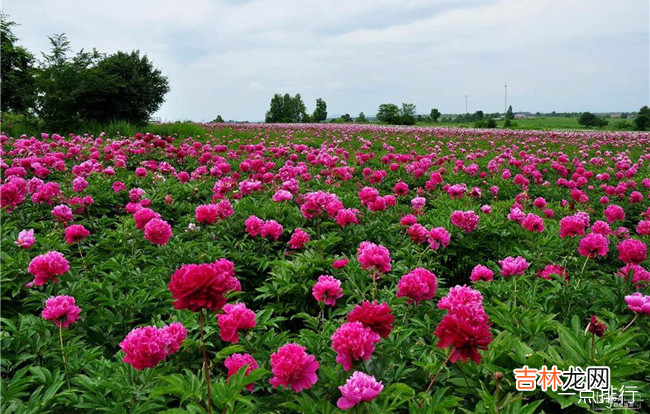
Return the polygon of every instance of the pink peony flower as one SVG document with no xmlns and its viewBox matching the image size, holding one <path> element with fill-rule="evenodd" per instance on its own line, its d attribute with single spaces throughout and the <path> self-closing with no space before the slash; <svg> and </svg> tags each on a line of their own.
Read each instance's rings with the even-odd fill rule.
<svg viewBox="0 0 650 414">
<path fill-rule="evenodd" d="M 349 371 L 352 367 L 353 361 L 370 359 L 374 351 L 376 343 L 381 339 L 379 335 L 359 322 L 347 322 L 340 326 L 331 337 L 332 343 L 332 347 L 337 354 L 336 362 L 342 365 L 344 371 Z"/>
<path fill-rule="evenodd" d="M 364 241 L 360 245 L 357 252 L 357 256 L 363 270 L 375 270 L 381 273 L 388 273 L 391 269 L 391 261 L 390 252 L 384 246 L 375 244 L 368 241 Z"/>
<path fill-rule="evenodd" d="M 257 361 L 248 353 L 244 354 L 236 353 L 227 357 L 224 364 L 227 369 L 227 377 L 228 379 L 237 373 L 245 366 L 247 366 L 245 373 L 245 377 L 249 375 L 252 371 L 259 368 Z M 252 392 L 254 388 L 254 384 L 249 384 L 245 387 L 251 392 Z"/>
<path fill-rule="evenodd" d="M 605 256 L 609 250 L 609 240 L 604 236 L 600 234 L 594 233 L 589 233 L 583 238 L 579 241 L 578 251 L 580 255 L 589 257 L 594 258 L 598 255 Z"/>
<path fill-rule="evenodd" d="M 173 304 L 175 309 L 187 309 L 194 312 L 204 309 L 218 311 L 224 306 L 227 300 L 225 296 L 228 292 L 241 291 L 241 285 L 234 275 L 234 264 L 226 259 L 220 259 L 214 263 L 200 264 L 187 264 L 175 271 L 171 278 L 169 289 L 175 301 Z"/>
<path fill-rule="evenodd" d="M 293 194 L 290 192 L 286 190 L 279 190 L 272 196 L 272 200 L 275 202 L 279 202 L 291 200 L 293 198 Z"/>
<path fill-rule="evenodd" d="M 620 243 L 617 247 L 619 254 L 619 260 L 620 260 L 627 264 L 630 263 L 634 263 L 638 264 L 644 262 L 647 257 L 647 248 L 646 244 L 641 241 L 633 239 L 626 239 Z"/>
<path fill-rule="evenodd" d="M 199 223 L 203 224 L 210 225 L 218 221 L 218 208 L 216 204 L 208 204 L 206 205 L 200 205 L 196 207 L 195 212 L 195 220 Z"/>
<path fill-rule="evenodd" d="M 160 218 L 160 214 L 159 214 L 148 208 L 141 208 L 134 213 L 133 214 L 133 218 L 135 222 L 136 228 L 143 230 L 149 221 L 156 218 Z"/>
<path fill-rule="evenodd" d="M 172 230 L 170 225 L 166 221 L 159 218 L 154 218 L 148 222 L 145 226 L 144 230 L 144 234 L 145 238 L 154 244 L 161 245 L 165 245 L 169 240 L 172 236 Z"/>
<path fill-rule="evenodd" d="M 441 309 L 452 311 L 460 307 L 482 307 L 483 297 L 479 291 L 465 285 L 458 285 L 450 288 L 448 295 L 440 299 L 437 306 Z"/>
<path fill-rule="evenodd" d="M 418 223 L 415 223 L 408 228 L 407 231 L 411 238 L 414 243 L 425 243 L 429 232 L 426 227 Z"/>
<path fill-rule="evenodd" d="M 262 227 L 264 226 L 264 221 L 257 217 L 258 216 L 250 215 L 245 221 L 246 232 L 253 237 L 260 235 L 262 231 Z"/>
<path fill-rule="evenodd" d="M 429 245 L 432 250 L 437 251 L 440 246 L 445 247 L 449 246 L 451 235 L 444 227 L 437 227 L 430 230 L 427 238 Z"/>
<path fill-rule="evenodd" d="M 65 223 L 72 221 L 74 217 L 73 212 L 71 208 L 65 205 L 58 205 L 52 209 L 51 214 L 55 218 L 60 222 Z"/>
<path fill-rule="evenodd" d="M 310 237 L 305 231 L 300 228 L 296 228 L 293 233 L 288 243 L 291 249 L 302 249 L 306 243 L 310 241 Z"/>
<path fill-rule="evenodd" d="M 329 275 L 320 275 L 317 282 L 312 289 L 312 294 L 316 300 L 330 306 L 335 306 L 337 300 L 343 296 L 343 291 L 341 288 L 341 281 Z"/>
<path fill-rule="evenodd" d="M 45 308 L 42 312 L 41 315 L 44 319 L 54 321 L 57 326 L 64 328 L 66 328 L 78 320 L 81 309 L 77 306 L 76 306 L 74 297 L 62 295 L 47 299 Z"/>
<path fill-rule="evenodd" d="M 477 363 L 481 363 L 481 357 L 478 350 L 487 350 L 488 345 L 492 342 L 492 337 L 490 331 L 489 319 L 482 306 L 482 304 L 477 306 L 460 306 L 452 308 L 442 319 L 434 333 L 439 339 L 437 347 L 441 349 L 452 346 L 450 362 L 456 362 L 459 358 L 465 362 L 468 358 Z"/>
<path fill-rule="evenodd" d="M 552 280 L 556 278 L 552 275 L 556 275 L 565 281 L 568 280 L 568 273 L 565 268 L 559 265 L 555 264 L 547 264 L 545 268 L 538 271 L 537 274 L 540 278 L 547 280 Z"/>
<path fill-rule="evenodd" d="M 376 301 L 370 302 L 366 301 L 362 301 L 361 305 L 358 305 L 349 313 L 347 318 L 349 322 L 358 322 L 362 323 L 364 327 L 370 328 L 374 332 L 384 338 L 389 336 L 393 328 L 394 318 L 390 306 L 386 303 L 382 303 L 378 304 Z"/>
<path fill-rule="evenodd" d="M 634 263 L 628 263 L 620 269 L 617 273 L 618 277 L 622 277 L 626 280 L 631 278 L 633 283 L 637 289 L 641 289 L 647 287 L 650 283 L 650 271 L 648 271 L 638 264 Z"/>
<path fill-rule="evenodd" d="M 423 268 L 416 268 L 401 278 L 398 285 L 397 297 L 407 297 L 407 303 L 412 304 L 414 301 L 417 305 L 423 300 L 431 300 L 435 295 L 437 287 L 437 280 L 435 274 Z"/>
<path fill-rule="evenodd" d="M 67 244 L 72 244 L 83 241 L 91 233 L 82 225 L 71 225 L 65 229 L 65 239 Z"/>
<path fill-rule="evenodd" d="M 560 224 L 560 229 L 559 233 L 561 238 L 569 237 L 573 237 L 579 235 L 584 235 L 586 226 L 584 220 L 578 217 L 574 216 L 568 216 L 561 219 Z"/>
<path fill-rule="evenodd" d="M 612 234 L 612 231 L 608 223 L 607 223 L 603 221 L 595 221 L 591 227 L 591 232 L 601 234 L 605 236 Z"/>
<path fill-rule="evenodd" d="M 639 221 L 636 228 L 636 232 L 637 234 L 646 236 L 650 235 L 650 220 L 645 220 Z"/>
<path fill-rule="evenodd" d="M 261 226 L 261 236 L 277 241 L 282 234 L 283 230 L 283 226 L 274 220 L 268 220 Z"/>
<path fill-rule="evenodd" d="M 183 343 L 187 336 L 187 332 L 185 328 L 180 322 L 175 322 L 162 328 L 161 329 L 169 335 L 172 341 L 168 350 L 168 354 L 175 354 Z"/>
<path fill-rule="evenodd" d="M 168 329 L 160 329 L 154 326 L 143 326 L 145 327 L 136 328 L 131 331 L 120 344 L 121 349 L 126 353 L 122 361 L 133 366 L 137 370 L 141 370 L 147 368 L 152 368 L 165 359 L 171 350 L 181 345 L 174 341 L 180 338 L 173 338 Z"/>
<path fill-rule="evenodd" d="M 614 204 L 610 204 L 605 209 L 603 213 L 609 223 L 613 223 L 614 221 L 621 220 L 625 220 L 625 212 L 623 208 L 619 206 Z"/>
<path fill-rule="evenodd" d="M 217 314 L 218 323 L 220 331 L 220 336 L 222 340 L 235 344 L 239 342 L 239 335 L 238 331 L 241 329 L 251 329 L 256 326 L 255 313 L 251 310 L 247 308 L 245 304 L 241 303 L 235 304 L 226 304 L 223 308 L 224 314 Z"/>
<path fill-rule="evenodd" d="M 499 261 L 499 263 L 501 266 L 501 270 L 500 272 L 502 276 L 507 277 L 519 275 L 523 275 L 530 265 L 524 258 L 518 256 L 517 258 L 509 257 Z"/>
<path fill-rule="evenodd" d="M 401 218 L 400 223 L 400 225 L 405 226 L 410 226 L 416 223 L 417 223 L 417 217 L 411 214 L 408 214 Z"/>
<path fill-rule="evenodd" d="M 35 244 L 34 229 L 27 230 L 23 230 L 19 233 L 18 237 L 14 243 L 18 246 L 24 249 L 29 249 Z"/>
<path fill-rule="evenodd" d="M 540 233 L 544 232 L 544 222 L 542 218 L 533 213 L 529 213 L 522 221 L 521 224 L 523 228 L 531 232 L 540 232 Z"/>
<path fill-rule="evenodd" d="M 625 296 L 625 300 L 627 304 L 629 309 L 634 312 L 643 313 L 650 316 L 650 296 L 645 296 L 640 292 L 636 292 L 631 295 Z"/>
<path fill-rule="evenodd" d="M 451 215 L 451 223 L 456 226 L 460 228 L 463 232 L 468 233 L 472 232 L 477 228 L 480 218 L 474 211 L 460 211 L 456 210 Z"/>
<path fill-rule="evenodd" d="M 352 408 L 362 402 L 372 401 L 375 398 L 381 393 L 383 386 L 381 382 L 377 382 L 374 377 L 356 370 L 346 382 L 345 385 L 338 387 L 342 395 L 337 402 L 337 407 L 343 410 L 347 410 Z"/>
<path fill-rule="evenodd" d="M 342 258 L 344 259 L 339 259 L 334 261 L 332 267 L 337 269 L 346 267 L 348 263 L 348 259 L 346 258 Z"/>
<path fill-rule="evenodd" d="M 28 272 L 34 276 L 33 282 L 29 283 L 27 287 L 44 285 L 47 281 L 51 280 L 56 283 L 58 282 L 57 276 L 63 275 L 65 273 L 69 270 L 69 263 L 61 253 L 56 251 L 50 251 L 45 254 L 35 257 L 30 263 L 28 267 Z"/>
<path fill-rule="evenodd" d="M 277 352 L 272 354 L 270 363 L 273 376 L 269 382 L 274 388 L 281 385 L 285 387 L 289 387 L 296 392 L 311 388 L 317 381 L 317 377 L 316 372 L 319 368 L 319 364 L 313 355 L 306 354 L 304 347 L 294 343 L 289 343 L 279 348 Z"/>
<path fill-rule="evenodd" d="M 493 277 L 494 273 L 492 270 L 485 266 L 479 264 L 474 267 L 471 273 L 470 278 L 471 282 L 484 281 L 493 281 Z"/>
<path fill-rule="evenodd" d="M 357 215 L 359 212 L 357 209 L 350 208 L 346 209 L 340 209 L 336 214 L 336 221 L 341 227 L 345 227 L 347 225 L 355 224 L 359 224 L 359 219 L 358 221 Z"/>
</svg>

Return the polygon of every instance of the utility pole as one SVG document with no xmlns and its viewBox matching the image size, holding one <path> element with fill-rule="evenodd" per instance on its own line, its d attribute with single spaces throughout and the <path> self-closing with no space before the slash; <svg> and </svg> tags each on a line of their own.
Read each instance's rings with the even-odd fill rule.
<svg viewBox="0 0 650 414">
<path fill-rule="evenodd" d="M 465 97 L 466 115 L 468 112 L 468 107 L 467 102 L 468 96 L 466 93 Z"/>
<path fill-rule="evenodd" d="M 504 118 L 507 111 L 507 83 L 504 83 L 505 94 L 504 107 Z"/>
</svg>

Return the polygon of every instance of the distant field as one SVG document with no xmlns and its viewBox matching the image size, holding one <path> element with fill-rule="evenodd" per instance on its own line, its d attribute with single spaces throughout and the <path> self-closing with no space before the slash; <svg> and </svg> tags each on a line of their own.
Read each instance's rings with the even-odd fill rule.
<svg viewBox="0 0 650 414">
<path fill-rule="evenodd" d="M 512 129 L 540 130 L 563 129 L 581 130 L 592 129 L 596 130 L 599 128 L 586 128 L 580 125 L 577 117 L 536 117 L 538 118 L 522 119 L 518 119 L 513 121 Z M 474 123 L 470 122 L 466 123 L 450 123 L 442 122 L 437 124 L 427 124 L 429 125 L 452 126 L 473 127 Z M 608 130 L 612 130 L 615 123 L 625 121 L 617 119 L 618 120 L 609 120 L 609 125 L 603 129 Z M 503 121 L 497 121 L 497 128 L 503 128 Z"/>
</svg>

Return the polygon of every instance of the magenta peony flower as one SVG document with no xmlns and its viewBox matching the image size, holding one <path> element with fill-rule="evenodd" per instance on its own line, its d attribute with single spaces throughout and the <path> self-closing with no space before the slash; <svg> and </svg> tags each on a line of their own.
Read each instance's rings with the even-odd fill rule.
<svg viewBox="0 0 650 414">
<path fill-rule="evenodd" d="M 320 275 L 317 282 L 313 287 L 312 294 L 316 300 L 330 306 L 335 306 L 337 300 L 343 296 L 343 291 L 341 288 L 341 281 L 329 275 Z"/>
<path fill-rule="evenodd" d="M 35 257 L 30 263 L 28 267 L 28 272 L 34 276 L 33 282 L 29 283 L 27 287 L 44 285 L 47 281 L 51 280 L 57 284 L 59 280 L 55 277 L 65 274 L 69 269 L 69 263 L 61 253 L 56 251 L 50 251 L 45 254 Z"/>
<path fill-rule="evenodd" d="M 227 379 L 239 372 L 242 367 L 247 366 L 245 373 L 245 376 L 247 376 L 254 370 L 259 368 L 257 361 L 248 353 L 244 354 L 236 353 L 229 356 L 225 359 L 224 364 L 227 369 Z M 254 384 L 249 384 L 245 387 L 251 392 L 252 392 L 254 388 Z"/>
<path fill-rule="evenodd" d="M 167 244 L 167 243 L 172 236 L 172 230 L 170 225 L 164 220 L 158 218 L 154 218 L 148 222 L 145 226 L 144 230 L 144 234 L 145 238 L 154 244 L 161 245 Z"/>
<path fill-rule="evenodd" d="M 429 232 L 426 227 L 418 223 L 415 223 L 408 228 L 407 231 L 411 238 L 414 243 L 425 243 L 427 239 Z"/>
<path fill-rule="evenodd" d="M 449 246 L 451 236 L 449 232 L 443 227 L 436 227 L 429 231 L 427 239 L 432 250 L 437 251 L 440 246 L 445 247 Z"/>
<path fill-rule="evenodd" d="M 291 249 L 302 249 L 305 245 L 305 244 L 311 240 L 308 234 L 304 230 L 300 228 L 296 228 L 293 233 L 288 243 Z"/>
<path fill-rule="evenodd" d="M 274 388 L 281 385 L 285 387 L 289 387 L 296 392 L 311 388 L 317 381 L 317 377 L 316 372 L 319 368 L 319 364 L 313 355 L 306 354 L 304 347 L 294 343 L 289 343 L 279 348 L 277 352 L 272 354 L 270 363 L 273 376 L 269 382 Z"/>
<path fill-rule="evenodd" d="M 556 275 L 560 277 L 565 281 L 568 280 L 568 273 L 565 268 L 559 265 L 555 264 L 547 264 L 545 268 L 538 271 L 537 275 L 543 279 L 548 280 L 552 280 L 556 278 L 551 275 Z"/>
<path fill-rule="evenodd" d="M 648 271 L 638 264 L 634 263 L 629 263 L 624 266 L 617 272 L 617 276 L 622 277 L 626 280 L 631 278 L 633 283 L 637 289 L 641 289 L 647 287 L 650 283 L 650 271 Z"/>
<path fill-rule="evenodd" d="M 265 222 L 256 216 L 252 215 L 245 220 L 245 225 L 246 231 L 249 235 L 253 237 L 257 236 L 261 234 L 264 223 Z"/>
<path fill-rule="evenodd" d="M 375 244 L 368 241 L 364 241 L 360 245 L 357 252 L 358 259 L 363 270 L 375 270 L 381 273 L 388 273 L 391 269 L 391 261 L 390 252 L 384 246 Z"/>
<path fill-rule="evenodd" d="M 347 318 L 349 322 L 358 322 L 362 323 L 364 327 L 370 328 L 374 332 L 385 338 L 389 336 L 393 328 L 394 316 L 392 315 L 390 306 L 386 303 L 377 304 L 376 300 L 371 303 L 367 301 L 362 301 L 362 304 L 357 306 L 349 313 Z"/>
<path fill-rule="evenodd" d="M 293 194 L 290 192 L 286 190 L 279 190 L 272 196 L 272 200 L 275 202 L 279 202 L 291 200 L 293 198 Z"/>
<path fill-rule="evenodd" d="M 443 317 L 435 332 L 439 340 L 437 345 L 440 349 L 452 346 L 452 354 L 450 358 L 450 362 L 454 362 L 461 358 L 464 362 L 469 359 L 477 363 L 481 363 L 481 357 L 478 350 L 487 350 L 488 345 L 492 342 L 492 337 L 490 331 L 489 319 L 481 304 L 473 306 L 459 306 L 451 308 L 447 314 Z"/>
<path fill-rule="evenodd" d="M 456 226 L 460 228 L 463 232 L 468 233 L 472 232 L 477 228 L 480 218 L 474 211 L 461 211 L 455 210 L 451 215 L 451 223 Z"/>
<path fill-rule="evenodd" d="M 216 204 L 207 204 L 205 205 L 200 205 L 196 207 L 195 212 L 195 220 L 199 223 L 203 224 L 210 225 L 218 221 L 218 208 Z"/>
<path fill-rule="evenodd" d="M 187 264 L 175 271 L 171 278 L 169 289 L 175 301 L 173 306 L 177 309 L 187 309 L 194 312 L 204 309 L 218 311 L 224 306 L 227 300 L 225 296 L 228 292 L 241 291 L 241 285 L 234 275 L 234 264 L 226 259 L 220 259 L 214 263 L 200 264 Z"/>
<path fill-rule="evenodd" d="M 595 221 L 591 227 L 591 232 L 594 233 L 602 234 L 603 236 L 607 236 L 613 233 L 608 223 L 601 221 Z"/>
<path fill-rule="evenodd" d="M 540 233 L 544 232 L 544 222 L 542 218 L 533 213 L 529 213 L 522 221 L 521 224 L 523 228 L 531 232 L 540 232 Z"/>
<path fill-rule="evenodd" d="M 23 230 L 19 233 L 18 237 L 14 243 L 18 246 L 24 249 L 29 249 L 35 244 L 34 229 L 27 230 Z"/>
<path fill-rule="evenodd" d="M 343 369 L 348 371 L 352 368 L 353 360 L 366 360 L 370 359 L 374 351 L 376 343 L 381 339 L 379 335 L 359 322 L 347 322 L 340 326 L 331 337 L 332 343 L 332 347 L 337 354 L 336 362 L 342 365 Z"/>
<path fill-rule="evenodd" d="M 634 312 L 643 313 L 650 316 L 650 296 L 646 296 L 639 292 L 636 292 L 631 295 L 625 296 L 625 300 L 627 304 L 629 309 Z"/>
<path fill-rule="evenodd" d="M 241 303 L 235 304 L 226 304 L 223 308 L 224 314 L 217 314 L 218 323 L 220 331 L 220 336 L 222 340 L 235 344 L 239 342 L 239 335 L 238 331 L 241 329 L 251 329 L 256 326 L 255 313 L 251 310 L 247 308 L 245 304 Z"/>
<path fill-rule="evenodd" d="M 485 266 L 479 264 L 474 267 L 471 273 L 470 278 L 471 282 L 484 281 L 493 281 L 493 277 L 494 273 L 492 270 Z"/>
<path fill-rule="evenodd" d="M 350 409 L 362 402 L 372 401 L 375 398 L 381 393 L 383 386 L 381 382 L 377 382 L 375 378 L 372 376 L 356 370 L 348 379 L 344 385 L 339 387 L 342 395 L 337 402 L 338 409 L 346 410 Z"/>
<path fill-rule="evenodd" d="M 501 266 L 501 270 L 500 272 L 502 276 L 507 277 L 519 275 L 523 275 L 530 265 L 524 258 L 518 256 L 517 258 L 509 257 L 499 261 L 499 263 Z"/>
<path fill-rule="evenodd" d="M 340 268 L 346 267 L 348 263 L 348 259 L 346 258 L 342 258 L 344 259 L 339 259 L 334 261 L 332 267 L 337 269 Z"/>
<path fill-rule="evenodd" d="M 160 214 L 159 214 L 148 208 L 142 208 L 133 213 L 133 217 L 135 222 L 136 228 L 143 230 L 149 221 L 156 218 L 160 218 Z"/>
<path fill-rule="evenodd" d="M 341 227 L 345 227 L 346 225 L 359 224 L 359 221 L 356 215 L 360 212 L 356 209 L 348 208 L 346 209 L 340 209 L 336 214 L 336 221 Z"/>
<path fill-rule="evenodd" d="M 416 216 L 409 214 L 401 218 L 400 223 L 400 225 L 405 226 L 410 226 L 418 222 Z"/>
<path fill-rule="evenodd" d="M 613 223 L 614 221 L 621 220 L 625 220 L 625 212 L 623 208 L 619 206 L 614 204 L 610 204 L 605 209 L 603 213 L 609 223 Z"/>
<path fill-rule="evenodd" d="M 41 315 L 44 319 L 54 321 L 57 326 L 66 328 L 78 320 L 81 309 L 77 306 L 76 306 L 74 297 L 62 295 L 47 299 L 45 308 L 42 312 Z"/>
<path fill-rule="evenodd" d="M 619 254 L 619 260 L 620 260 L 627 264 L 630 263 L 634 263 L 638 264 L 644 262 L 647 257 L 647 248 L 646 244 L 641 241 L 633 239 L 626 239 L 620 243 L 617 247 Z"/>
<path fill-rule="evenodd" d="M 578 251 L 580 255 L 585 256 L 592 258 L 595 258 L 597 255 L 604 256 L 608 253 L 609 249 L 609 240 L 604 236 L 600 234 L 594 233 L 589 233 L 583 238 L 579 241 Z"/>
<path fill-rule="evenodd" d="M 82 225 L 72 225 L 65 228 L 65 239 L 67 244 L 72 244 L 83 241 L 91 233 Z"/>
<path fill-rule="evenodd" d="M 141 370 L 147 368 L 152 368 L 165 359 L 170 352 L 176 345 L 169 332 L 163 329 L 159 329 L 154 326 L 145 326 L 132 330 L 119 345 L 125 353 L 123 362 L 128 363 L 133 366 L 136 370 Z"/>
<path fill-rule="evenodd" d="M 283 226 L 274 220 L 268 220 L 261 226 L 261 236 L 272 239 L 276 242 L 282 234 L 283 230 Z"/>
<path fill-rule="evenodd" d="M 83 177 L 78 177 L 73 180 L 73 191 L 76 192 L 83 192 L 85 188 L 87 188 L 89 184 L 88 183 Z"/>
<path fill-rule="evenodd" d="M 636 233 L 640 235 L 644 235 L 646 236 L 650 235 L 650 220 L 644 220 L 638 222 L 636 229 Z"/>
<path fill-rule="evenodd" d="M 73 220 L 74 216 L 73 217 L 73 212 L 71 208 L 65 205 L 58 205 L 52 209 L 51 213 L 53 217 L 64 224 L 69 222 Z"/>
<path fill-rule="evenodd" d="M 162 328 L 161 329 L 169 335 L 171 339 L 171 343 L 167 353 L 170 355 L 176 353 L 186 338 L 187 334 L 186 328 L 179 322 L 175 322 Z"/>
<path fill-rule="evenodd" d="M 447 296 L 441 298 L 438 304 L 438 308 L 441 309 L 452 311 L 460 307 L 482 307 L 482 303 L 483 297 L 479 291 L 465 285 L 458 285 L 451 288 Z"/>
<path fill-rule="evenodd" d="M 407 297 L 407 303 L 412 304 L 414 301 L 417 305 L 423 300 L 431 300 L 435 295 L 437 287 L 437 280 L 435 274 L 423 268 L 416 268 L 401 278 L 398 285 L 397 297 Z"/>
<path fill-rule="evenodd" d="M 568 216 L 561 219 L 560 224 L 560 229 L 559 234 L 561 238 L 569 237 L 573 237 L 579 235 L 584 235 L 586 226 L 584 220 L 578 217 L 574 216 Z"/>
</svg>

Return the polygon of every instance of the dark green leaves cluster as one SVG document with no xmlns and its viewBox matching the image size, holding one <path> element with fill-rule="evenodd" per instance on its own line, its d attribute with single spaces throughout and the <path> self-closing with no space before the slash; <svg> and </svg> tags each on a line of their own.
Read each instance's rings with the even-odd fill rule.
<svg viewBox="0 0 650 414">
<path fill-rule="evenodd" d="M 389 124 L 402 125 L 414 125 L 416 120 L 416 104 L 402 103 L 401 107 L 391 103 L 390 103 L 380 105 L 376 116 L 379 121 Z"/>
</svg>

